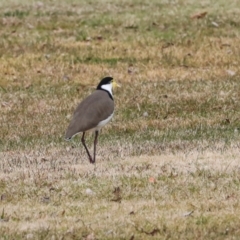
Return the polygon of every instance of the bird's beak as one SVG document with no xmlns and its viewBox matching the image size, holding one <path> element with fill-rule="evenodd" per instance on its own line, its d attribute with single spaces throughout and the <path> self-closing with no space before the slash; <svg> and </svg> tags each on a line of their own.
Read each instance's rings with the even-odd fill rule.
<svg viewBox="0 0 240 240">
<path fill-rule="evenodd" d="M 113 89 L 114 89 L 118 87 L 121 87 L 120 83 L 119 85 L 115 80 L 112 81 Z"/>
</svg>

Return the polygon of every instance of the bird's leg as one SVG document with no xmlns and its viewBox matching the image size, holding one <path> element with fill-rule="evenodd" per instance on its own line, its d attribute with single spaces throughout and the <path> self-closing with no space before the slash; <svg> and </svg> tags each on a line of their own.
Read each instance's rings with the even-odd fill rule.
<svg viewBox="0 0 240 240">
<path fill-rule="evenodd" d="M 94 163 L 93 159 L 92 158 L 86 145 L 85 142 L 84 135 L 85 137 L 85 133 L 84 131 L 81 139 L 81 140 L 84 147 L 88 155 L 90 163 Z"/>
<path fill-rule="evenodd" d="M 99 131 L 97 131 L 99 130 L 95 131 L 95 135 L 94 144 L 94 154 L 93 163 L 95 163 L 96 155 L 96 148 L 97 142 Z"/>
</svg>

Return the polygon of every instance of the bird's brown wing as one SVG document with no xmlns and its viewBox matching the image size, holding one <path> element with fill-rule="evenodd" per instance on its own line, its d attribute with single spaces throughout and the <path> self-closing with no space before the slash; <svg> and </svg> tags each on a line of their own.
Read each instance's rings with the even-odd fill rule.
<svg viewBox="0 0 240 240">
<path fill-rule="evenodd" d="M 106 119 L 113 113 L 114 109 L 114 102 L 109 96 L 107 92 L 100 90 L 96 90 L 96 91 L 82 101 L 78 106 L 75 111 L 72 119 L 70 123 L 66 132 L 65 138 L 67 139 L 71 139 L 74 135 L 80 132 L 84 132 L 93 128 L 97 126 L 99 122 L 104 120 Z"/>
</svg>

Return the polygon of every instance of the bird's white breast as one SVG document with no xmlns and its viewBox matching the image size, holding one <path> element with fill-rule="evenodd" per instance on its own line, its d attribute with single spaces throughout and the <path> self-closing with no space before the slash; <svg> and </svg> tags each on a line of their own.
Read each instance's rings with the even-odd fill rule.
<svg viewBox="0 0 240 240">
<path fill-rule="evenodd" d="M 108 118 L 99 122 L 98 125 L 92 130 L 99 130 L 111 120 L 114 114 L 113 112 Z"/>
</svg>

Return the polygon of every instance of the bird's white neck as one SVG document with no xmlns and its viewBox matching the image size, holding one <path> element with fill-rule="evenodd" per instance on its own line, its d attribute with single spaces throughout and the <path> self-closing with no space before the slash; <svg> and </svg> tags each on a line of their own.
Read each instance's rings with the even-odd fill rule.
<svg viewBox="0 0 240 240">
<path fill-rule="evenodd" d="M 113 96 L 112 91 L 112 84 L 105 84 L 101 86 L 101 89 L 108 91 L 111 95 L 112 96 Z"/>
</svg>

